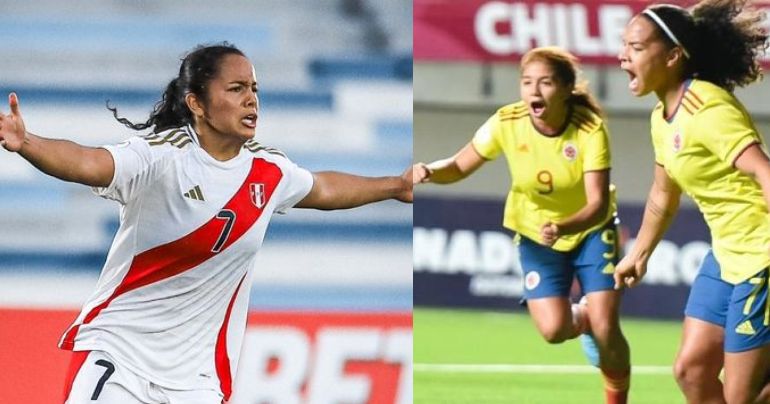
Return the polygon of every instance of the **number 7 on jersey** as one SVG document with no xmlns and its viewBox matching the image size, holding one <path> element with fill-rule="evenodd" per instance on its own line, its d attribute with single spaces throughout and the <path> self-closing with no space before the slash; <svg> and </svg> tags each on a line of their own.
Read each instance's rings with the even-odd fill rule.
<svg viewBox="0 0 770 404">
<path fill-rule="evenodd" d="M 236 218 L 236 214 L 231 210 L 227 209 L 223 209 L 217 213 L 216 218 L 219 219 L 225 220 L 225 223 L 221 232 L 216 242 L 211 251 L 215 253 L 219 253 L 227 240 L 230 234 L 233 227 L 233 224 Z"/>
</svg>

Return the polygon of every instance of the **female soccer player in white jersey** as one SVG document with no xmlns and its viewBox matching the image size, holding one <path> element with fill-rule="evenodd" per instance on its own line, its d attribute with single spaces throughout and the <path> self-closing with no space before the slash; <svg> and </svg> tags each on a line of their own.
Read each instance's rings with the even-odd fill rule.
<svg viewBox="0 0 770 404">
<path fill-rule="evenodd" d="M 770 261 L 770 221 L 767 214 L 770 197 L 770 166 L 762 139 L 745 108 L 732 93 L 733 87 L 749 84 L 760 76 L 758 57 L 767 46 L 768 34 L 762 27 L 763 14 L 747 7 L 745 0 L 706 0 L 696 5 L 692 11 L 669 5 L 652 6 L 633 18 L 626 27 L 620 59 L 621 66 L 630 76 L 629 90 L 638 97 L 654 92 L 660 100 L 651 115 L 652 142 L 655 152 L 654 180 L 635 245 L 618 266 L 615 275 L 618 288 L 637 284 L 646 272 L 647 261 L 678 209 L 681 192 L 686 192 L 696 203 L 711 231 L 712 249 L 705 257 L 691 290 L 685 311 L 683 338 L 675 365 L 675 377 L 689 403 L 770 403 L 770 301 L 768 297 L 768 276 Z M 724 383 L 718 376 L 724 366 Z"/>
<path fill-rule="evenodd" d="M 630 379 L 629 348 L 620 328 L 619 319 L 620 294 L 613 290 L 613 269 L 617 261 L 616 200 L 610 181 L 610 152 L 608 135 L 599 106 L 578 78 L 578 65 L 575 57 L 559 48 L 537 48 L 524 55 L 521 64 L 521 101 L 502 107 L 479 128 L 471 141 L 452 157 L 427 164 L 417 163 L 414 167 L 414 183 L 447 184 L 463 180 L 486 162 L 504 154 L 507 158 L 513 183 L 506 202 L 504 226 L 516 232 L 522 267 L 525 273 L 525 295 L 528 309 L 541 335 L 550 343 L 559 343 L 582 334 L 592 363 L 600 367 L 604 376 L 607 403 L 626 403 Z M 569 298 L 570 286 L 576 276 L 587 299 L 587 305 L 571 305 Z"/>
<path fill-rule="evenodd" d="M 253 141 L 260 111 L 254 67 L 241 51 L 227 44 L 197 48 L 183 59 L 177 79 L 172 80 L 146 123 L 134 124 L 120 117 L 119 121 L 136 130 L 152 129 L 152 134 L 134 137 L 116 146 L 89 148 L 64 140 L 48 139 L 26 132 L 16 94 L 9 95 L 10 115 L 0 114 L 0 145 L 28 160 L 41 171 L 64 180 L 92 186 L 97 194 L 121 203 L 121 223 L 96 288 L 73 325 L 63 335 L 59 347 L 74 351 L 65 394 L 66 403 L 159 403 L 212 404 L 228 401 L 245 327 L 248 304 L 249 276 L 271 215 L 291 208 L 344 209 L 391 198 L 407 202 L 412 200 L 411 167 L 400 177 L 369 178 L 334 172 L 311 173 L 295 165 L 280 152 Z"/>
</svg>

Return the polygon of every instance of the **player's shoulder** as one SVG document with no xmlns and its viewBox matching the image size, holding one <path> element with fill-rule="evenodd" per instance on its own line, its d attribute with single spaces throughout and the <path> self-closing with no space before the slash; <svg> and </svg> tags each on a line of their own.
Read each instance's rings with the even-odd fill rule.
<svg viewBox="0 0 770 404">
<path fill-rule="evenodd" d="M 522 101 L 518 101 L 518 102 L 506 105 L 501 107 L 497 110 L 496 115 L 501 122 L 506 121 L 514 121 L 519 120 L 523 118 L 528 117 L 529 113 L 527 105 Z"/>
<path fill-rule="evenodd" d="M 721 87 L 708 81 L 693 79 L 686 88 L 682 96 L 681 105 L 682 109 L 688 114 L 695 115 L 714 106 L 724 105 L 737 106 L 738 101 L 732 93 Z"/>
<path fill-rule="evenodd" d="M 152 154 L 165 154 L 183 152 L 192 148 L 194 143 L 194 138 L 188 126 L 180 127 L 170 128 L 160 132 L 141 135 L 137 137 L 142 143 L 146 145 Z"/>
<path fill-rule="evenodd" d="M 251 153 L 256 157 L 266 158 L 266 160 L 279 162 L 280 161 L 288 161 L 288 158 L 286 154 L 280 150 L 276 148 L 261 144 L 256 139 L 250 139 L 243 145 L 243 149 Z"/>
<path fill-rule="evenodd" d="M 601 115 L 598 114 L 587 107 L 582 105 L 575 105 L 570 116 L 570 121 L 577 129 L 580 132 L 588 134 L 595 133 L 604 127 L 604 120 Z"/>
</svg>

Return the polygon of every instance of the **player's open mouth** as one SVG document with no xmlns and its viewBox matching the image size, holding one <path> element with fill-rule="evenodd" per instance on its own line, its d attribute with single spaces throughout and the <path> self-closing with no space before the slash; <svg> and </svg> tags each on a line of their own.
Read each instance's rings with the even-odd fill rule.
<svg viewBox="0 0 770 404">
<path fill-rule="evenodd" d="M 245 116 L 241 121 L 244 125 L 252 129 L 256 128 L 257 116 L 256 114 L 250 114 L 246 116 Z"/>
<path fill-rule="evenodd" d="M 632 72 L 628 70 L 625 70 L 629 77 L 629 83 L 628 87 L 632 92 L 636 92 L 637 91 L 639 86 L 639 82 L 637 76 Z"/>
<path fill-rule="evenodd" d="M 546 107 L 544 102 L 540 101 L 534 101 L 530 103 L 530 109 L 531 111 L 533 116 L 537 117 L 541 117 Z"/>
</svg>

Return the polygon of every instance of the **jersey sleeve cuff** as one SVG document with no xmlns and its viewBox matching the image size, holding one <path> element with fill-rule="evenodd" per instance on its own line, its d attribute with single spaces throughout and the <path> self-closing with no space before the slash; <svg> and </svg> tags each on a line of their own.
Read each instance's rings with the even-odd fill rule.
<svg viewBox="0 0 770 404">
<path fill-rule="evenodd" d="M 601 166 L 596 166 L 584 167 L 583 170 L 584 173 L 589 172 L 601 171 L 610 170 L 612 166 L 608 165 L 599 165 Z"/>
<path fill-rule="evenodd" d="M 116 186 L 117 178 L 119 177 L 118 172 L 120 168 L 118 153 L 115 152 L 115 147 L 110 145 L 100 146 L 100 148 L 107 150 L 111 155 L 113 160 L 114 168 L 113 176 L 109 185 L 105 187 L 99 187 L 97 186 L 91 187 L 93 193 L 101 197 L 117 201 L 122 203 L 116 195 Z"/>
<path fill-rule="evenodd" d="M 471 140 L 471 144 L 474 149 L 480 156 L 486 160 L 490 161 L 495 159 L 498 156 L 494 152 L 488 149 L 477 143 L 476 139 Z"/>
<path fill-rule="evenodd" d="M 295 180 L 301 183 L 303 188 L 301 191 L 296 193 L 277 207 L 275 211 L 278 214 L 286 214 L 288 210 L 292 208 L 306 197 L 312 190 L 314 183 L 314 177 L 311 172 L 303 168 L 298 167 L 295 176 Z"/>
<path fill-rule="evenodd" d="M 756 144 L 760 144 L 759 140 L 753 139 L 746 139 L 746 140 L 738 144 L 728 156 L 727 161 L 729 161 L 734 168 L 737 160 L 748 148 Z"/>
</svg>

